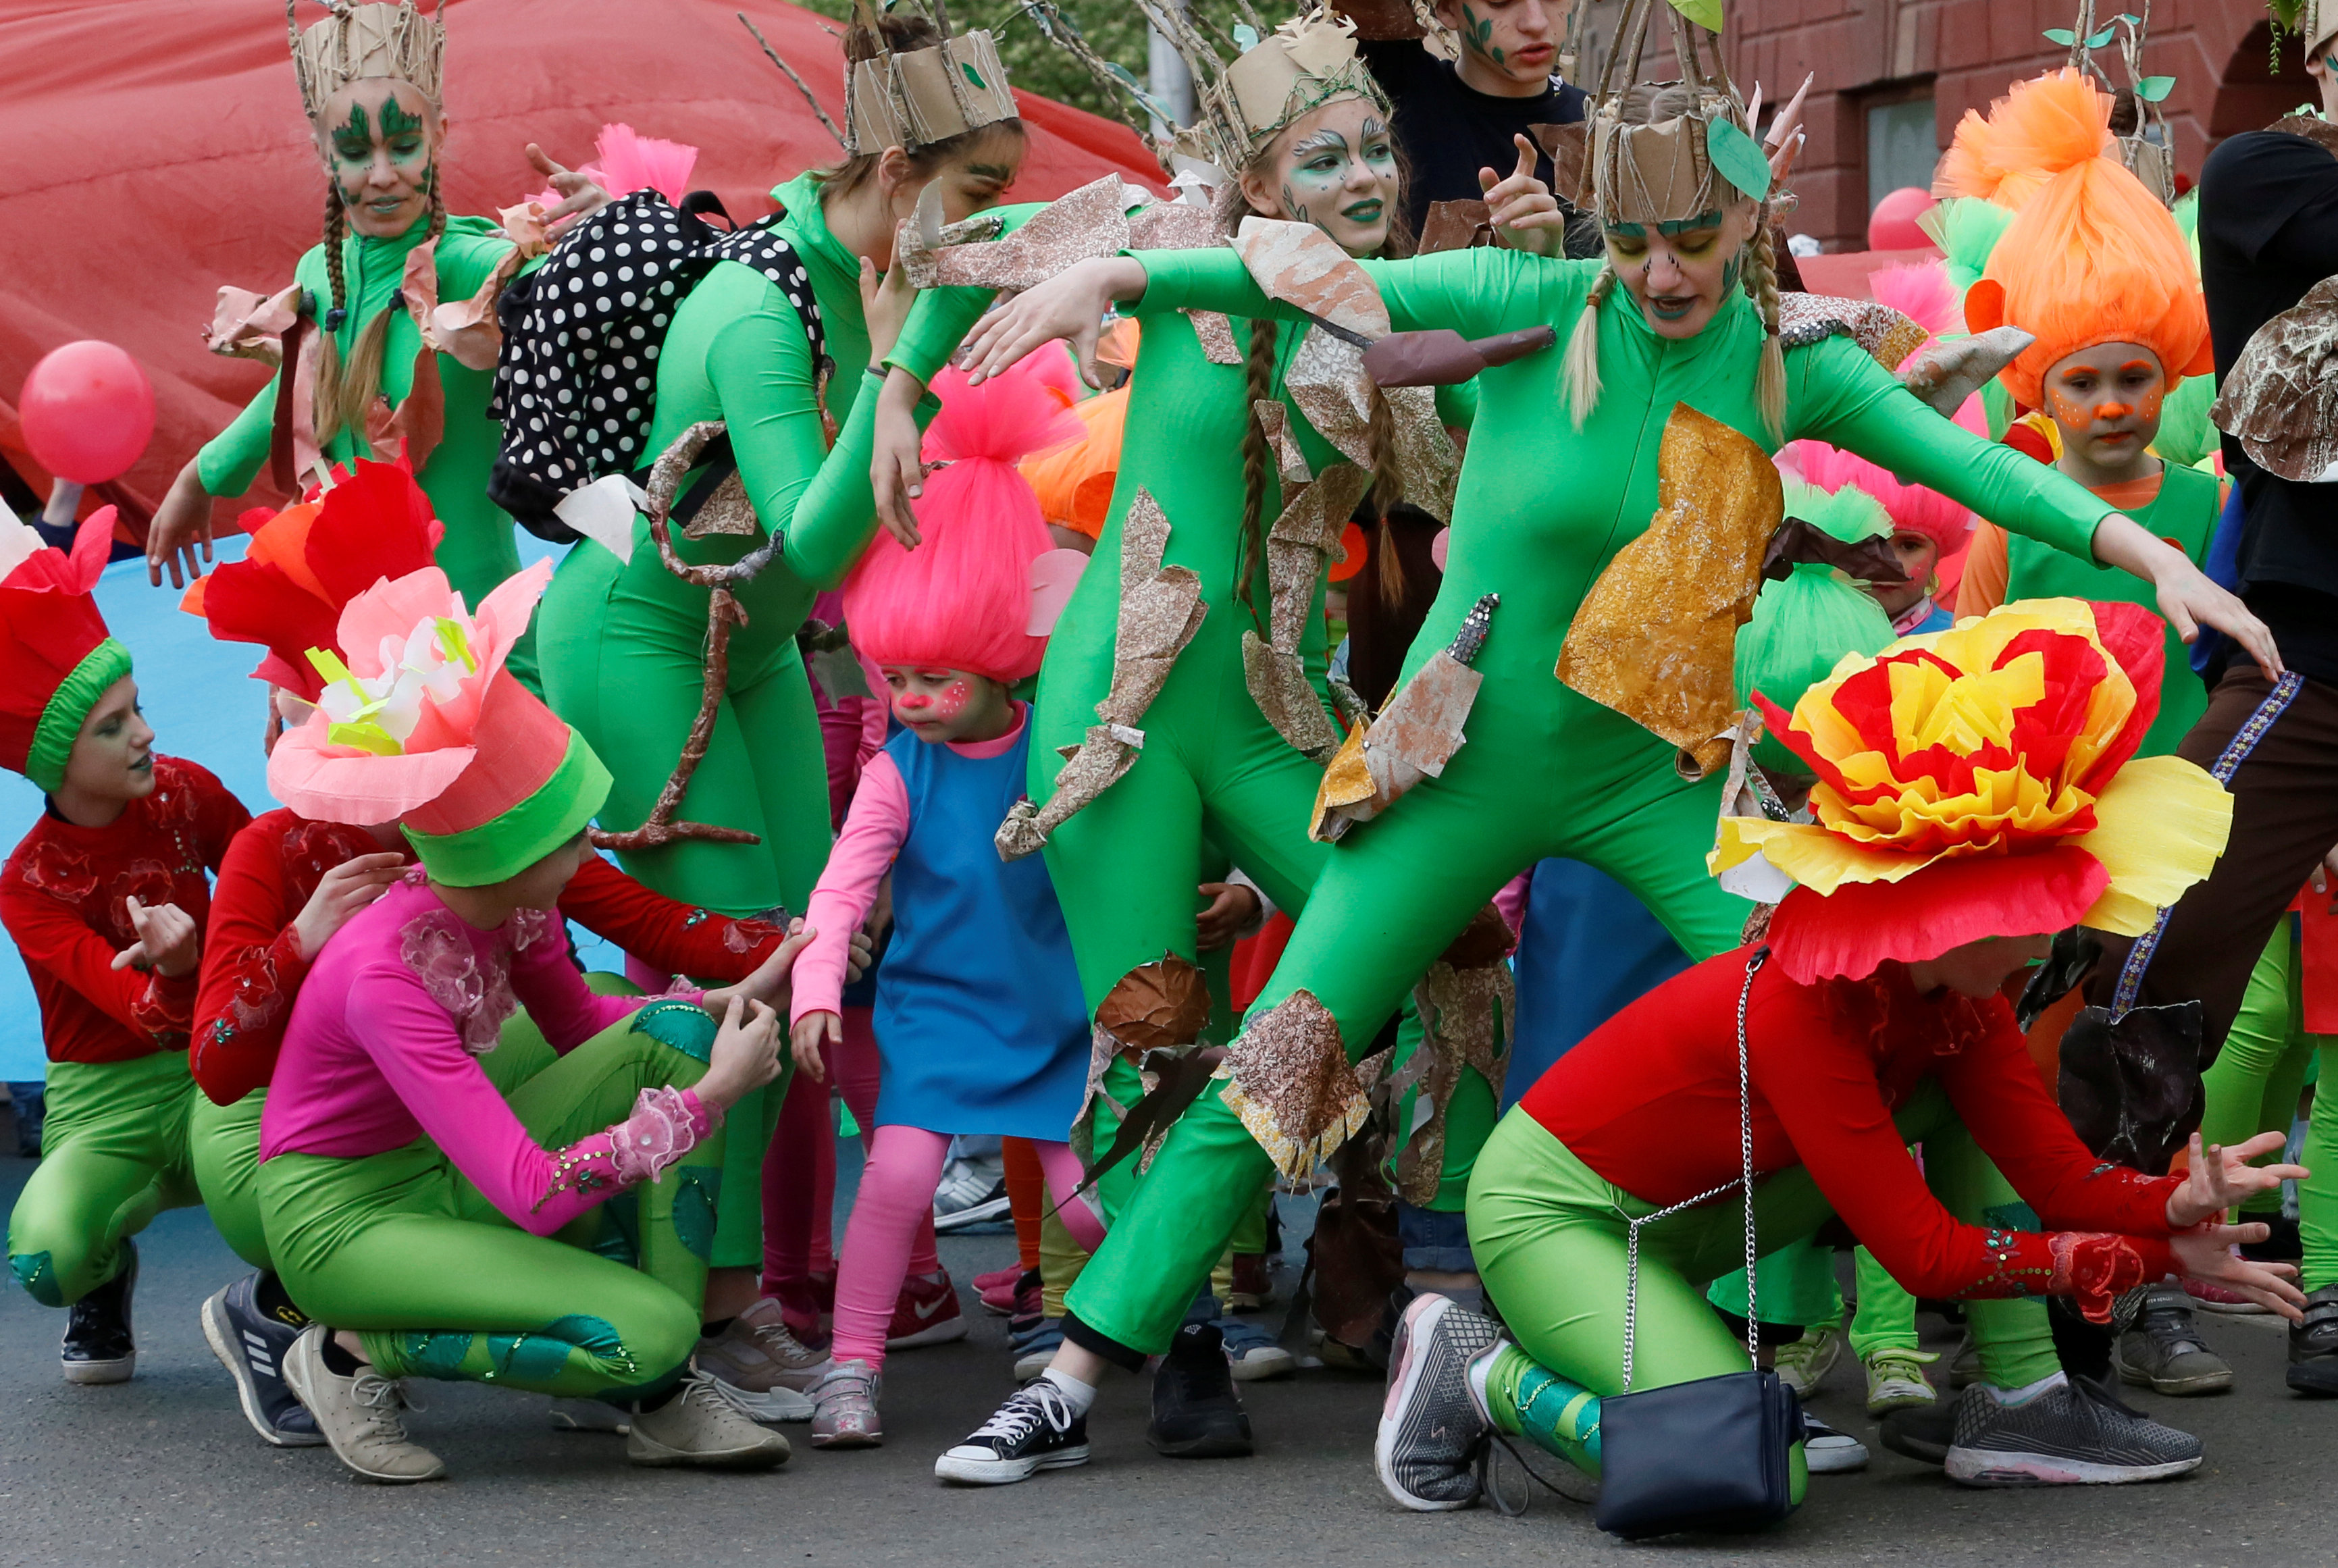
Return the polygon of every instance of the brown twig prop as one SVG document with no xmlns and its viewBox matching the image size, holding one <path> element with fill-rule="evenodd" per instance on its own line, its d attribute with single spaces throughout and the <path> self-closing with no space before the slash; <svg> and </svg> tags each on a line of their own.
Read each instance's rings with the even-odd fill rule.
<svg viewBox="0 0 2338 1568">
<path fill-rule="evenodd" d="M 801 77 L 769 43 L 757 26 L 742 11 L 735 14 L 766 54 L 791 81 L 823 125 L 841 147 L 847 146 L 844 135 Z"/>
<path fill-rule="evenodd" d="M 733 586 L 752 580 L 777 554 L 781 542 L 776 534 L 738 561 L 724 566 L 699 566 L 682 561 L 671 544 L 670 511 L 676 490 L 705 446 L 725 429 L 722 421 L 703 421 L 688 427 L 654 464 L 647 490 L 650 531 L 666 569 L 684 581 L 710 591 L 707 647 L 702 702 L 675 767 L 648 818 L 638 828 L 619 834 L 594 829 L 592 841 L 600 848 L 624 851 L 653 848 L 682 840 L 759 844 L 761 836 L 747 830 L 675 819 L 693 773 L 706 752 L 728 681 L 728 645 L 733 627 L 747 625 L 749 617 L 734 597 Z"/>
</svg>

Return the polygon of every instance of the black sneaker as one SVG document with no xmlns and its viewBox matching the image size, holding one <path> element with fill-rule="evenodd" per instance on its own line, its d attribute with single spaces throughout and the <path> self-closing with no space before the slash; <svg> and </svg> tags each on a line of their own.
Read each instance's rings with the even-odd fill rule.
<svg viewBox="0 0 2338 1568">
<path fill-rule="evenodd" d="M 1384 1406 L 1377 1428 L 1374 1454 L 1376 1472 L 1388 1494 L 1404 1507 L 1417 1511 L 1447 1511 L 1468 1507 L 1478 1500 L 1481 1486 L 1473 1463 L 1488 1427 L 1468 1383 L 1472 1361 L 1501 1342 L 1500 1329 L 1488 1319 L 1465 1310 L 1445 1296 L 1431 1293 L 1419 1296 L 1407 1308 L 1395 1338 Z"/>
<path fill-rule="evenodd" d="M 2151 1420 L 2086 1379 L 2061 1376 L 2019 1398 L 1988 1385 L 1975 1385 L 1960 1402 L 1954 1441 L 1945 1459 L 1950 1478 L 1974 1486 L 2126 1484 L 2170 1478 L 2197 1468 L 2203 1461 L 2203 1446 L 2197 1438 Z"/>
<path fill-rule="evenodd" d="M 133 1242 L 123 1240 L 124 1263 L 113 1279 L 91 1290 L 72 1307 L 61 1349 L 62 1373 L 68 1383 L 94 1385 L 127 1382 L 133 1375 L 136 1353 L 132 1327 L 132 1303 L 138 1270 L 138 1255 Z"/>
<path fill-rule="evenodd" d="M 2228 1391 L 2232 1385 L 2231 1366 L 2205 1345 L 2196 1329 L 2190 1298 L 2180 1286 L 2151 1287 L 2136 1324 L 2117 1337 L 2113 1361 L 2121 1378 L 2129 1385 L 2148 1387 L 2165 1396 L 2186 1396 Z"/>
<path fill-rule="evenodd" d="M 1932 1404 L 1898 1408 L 1885 1414 L 1879 1424 L 1880 1440 L 1887 1449 L 1933 1465 L 1944 1465 L 1954 1440 L 1958 1409 L 1964 1395 L 1954 1393 Z"/>
<path fill-rule="evenodd" d="M 2289 1328 L 2289 1365 L 2286 1374 L 2287 1387 L 2304 1394 L 2329 1396 L 2338 1395 L 2338 1283 L 2320 1288 L 2308 1295 L 2304 1320 Z"/>
<path fill-rule="evenodd" d="M 1023 1481 L 1038 1470 L 1086 1465 L 1090 1456 L 1083 1415 L 1073 1413 L 1061 1390 L 1042 1377 L 1024 1386 L 966 1440 L 937 1458 L 936 1478 L 972 1485 L 1002 1485 Z"/>
<path fill-rule="evenodd" d="M 263 1440 L 276 1446 L 313 1446 L 326 1444 L 312 1417 L 282 1379 L 282 1361 L 302 1329 L 263 1313 L 257 1299 L 260 1274 L 255 1273 L 232 1283 L 205 1301 L 200 1312 L 205 1338 L 218 1359 L 236 1383 L 241 1406 L 249 1423 Z"/>
<path fill-rule="evenodd" d="M 1247 1456 L 1254 1451 L 1251 1428 L 1237 1395 L 1219 1330 L 1212 1323 L 1187 1324 L 1178 1330 L 1155 1375 L 1153 1390 L 1153 1414 L 1146 1436 L 1151 1446 L 1164 1456 L 1198 1458 Z"/>
</svg>

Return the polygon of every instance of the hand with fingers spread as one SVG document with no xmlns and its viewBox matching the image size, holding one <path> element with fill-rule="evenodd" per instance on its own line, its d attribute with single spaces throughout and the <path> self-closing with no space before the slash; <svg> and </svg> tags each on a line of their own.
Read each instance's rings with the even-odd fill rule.
<svg viewBox="0 0 2338 1568">
<path fill-rule="evenodd" d="M 808 1074 L 814 1083 L 824 1083 L 826 1079 L 821 1047 L 823 1042 L 833 1047 L 841 1042 L 841 1024 L 840 1014 L 825 1011 L 810 1012 L 795 1023 L 791 1034 L 792 1052 L 798 1070 Z"/>
<path fill-rule="evenodd" d="M 967 337 L 958 362 L 968 370 L 970 387 L 1000 373 L 1047 342 L 1061 339 L 1072 344 L 1083 379 L 1093 388 L 1104 387 L 1095 354 L 1105 315 L 1115 304 L 1142 299 L 1148 279 L 1142 262 L 1127 256 L 1084 260 L 987 313 Z"/>
<path fill-rule="evenodd" d="M 2170 1238 L 2170 1247 L 2185 1277 L 2214 1283 L 2242 1295 L 2294 1322 L 2302 1319 L 2306 1298 L 2297 1284 L 2297 1266 L 2260 1262 L 2240 1256 L 2234 1249 L 2239 1245 L 2264 1241 L 2269 1236 L 2270 1227 L 2261 1222 L 2237 1225 L 2205 1223 Z"/>
<path fill-rule="evenodd" d="M 920 497 L 927 470 L 922 459 L 923 435 L 915 412 L 926 388 L 911 373 L 896 367 L 890 370 L 879 392 L 872 442 L 871 479 L 876 512 L 882 525 L 904 549 L 916 549 L 922 540 L 911 502 Z"/>
<path fill-rule="evenodd" d="M 404 874 L 406 857 L 390 850 L 358 856 L 327 871 L 292 925 L 302 958 L 314 962 L 329 938 L 353 916 L 375 901 Z"/>
<path fill-rule="evenodd" d="M 2157 610 L 2186 644 L 2195 642 L 2202 626 L 2212 627 L 2238 642 L 2270 681 L 2279 679 L 2284 668 L 2270 631 L 2238 597 L 2210 580 L 2182 550 L 2155 535 L 2124 513 L 2114 511 L 2106 514 L 2097 525 L 2092 544 L 2097 561 L 2117 567 L 2154 584 Z"/>
<path fill-rule="evenodd" d="M 1549 187 L 1536 177 L 1539 151 L 1526 135 L 1514 133 L 1513 141 L 1519 153 L 1515 170 L 1506 177 L 1498 177 L 1492 167 L 1481 167 L 1478 177 L 1497 233 L 1505 246 L 1549 257 L 1563 255 L 1567 216 Z"/>
<path fill-rule="evenodd" d="M 2184 1184 L 2172 1193 L 2166 1205 L 2170 1230 L 2181 1231 L 2220 1218 L 2258 1194 L 2276 1191 L 2284 1181 L 2304 1181 L 2309 1173 L 2303 1166 L 2279 1163 L 2259 1166 L 2249 1163 L 2255 1158 L 2282 1150 L 2286 1141 L 2285 1133 L 2271 1130 L 2234 1146 L 2206 1146 L 2197 1131 L 2190 1136 L 2188 1170 Z"/>
<path fill-rule="evenodd" d="M 149 908 L 134 897 L 125 898 L 125 910 L 136 936 L 132 946 L 118 952 L 110 965 L 115 972 L 133 965 L 172 979 L 193 971 L 200 956 L 200 927 L 192 917 L 171 902 Z"/>
<path fill-rule="evenodd" d="M 768 1005 L 734 994 L 727 999 L 724 1014 L 711 1051 L 708 1068 L 694 1088 L 702 1103 L 711 1111 L 725 1111 L 749 1093 L 772 1082 L 780 1073 L 780 1016 Z"/>
<path fill-rule="evenodd" d="M 791 971 L 800 954 L 818 935 L 800 918 L 791 922 L 786 937 L 749 975 L 730 986 L 712 989 L 702 993 L 702 1004 L 711 1012 L 725 1010 L 734 995 L 779 1008 L 784 1007 L 791 991 Z"/>
<path fill-rule="evenodd" d="M 530 142 L 526 150 L 529 162 L 564 199 L 545 214 L 544 225 L 547 237 L 556 240 L 577 222 L 610 203 L 613 198 L 588 175 L 573 172 L 550 158 L 537 143 Z"/>
<path fill-rule="evenodd" d="M 1795 160 L 1807 139 L 1803 125 L 1803 108 L 1814 80 L 1814 73 L 1809 74 L 1793 97 L 1776 114 L 1763 142 L 1771 169 L 1773 191 L 1785 184 Z"/>
</svg>

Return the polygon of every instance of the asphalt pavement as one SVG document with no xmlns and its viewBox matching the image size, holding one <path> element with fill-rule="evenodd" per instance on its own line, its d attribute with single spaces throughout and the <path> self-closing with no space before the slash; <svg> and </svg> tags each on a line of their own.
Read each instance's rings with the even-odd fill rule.
<svg viewBox="0 0 2338 1568">
<path fill-rule="evenodd" d="M 2209 1400 L 2136 1400 L 2205 1438 L 2209 1463 L 2191 1479 L 2155 1486 L 1976 1493 L 1879 1447 L 1861 1408 L 1855 1367 L 1837 1367 L 1814 1406 L 1876 1447 L 1864 1474 L 1814 1479 L 1807 1504 L 1783 1526 L 1756 1538 L 1621 1547 L 1594 1529 L 1586 1509 L 1545 1494 L 1518 1520 L 1489 1512 L 1416 1515 L 1390 1504 L 1372 1475 L 1370 1444 L 1380 1389 L 1373 1379 L 1325 1370 L 1245 1388 L 1261 1452 L 1251 1460 L 1171 1462 L 1144 1446 L 1145 1384 L 1116 1374 L 1092 1419 L 1094 1463 L 1004 1489 L 945 1489 L 931 1477 L 932 1458 L 980 1421 L 1012 1386 L 1002 1320 L 978 1312 L 968 1341 L 894 1356 L 884 1394 L 887 1446 L 876 1451 L 820 1454 L 800 1441 L 792 1461 L 771 1475 L 694 1475 L 628 1467 L 620 1438 L 553 1433 L 541 1397 L 470 1385 L 426 1384 L 411 1429 L 447 1462 L 449 1480 L 406 1489 L 358 1484 L 325 1451 L 268 1448 L 246 1426 L 196 1322 L 199 1302 L 241 1269 L 198 1209 L 164 1214 L 142 1239 L 138 1377 L 123 1387 L 67 1387 L 54 1357 L 64 1318 L 12 1289 L 0 1295 L 0 1563 L 52 1565 L 450 1564 L 651 1568 L 705 1563 L 1193 1568 L 1207 1565 L 1531 1564 L 1543 1568 L 1639 1561 L 1775 1563 L 2285 1565 L 2338 1561 L 2330 1498 L 2338 1472 L 2338 1404 L 2299 1400 L 2282 1387 L 2283 1335 L 2251 1321 L 2206 1319 L 2206 1338 L 2236 1366 L 2238 1390 Z M 1009 1237 L 945 1240 L 941 1255 L 960 1283 L 1011 1257 Z M 0 1197 L 12 1201 L 30 1162 L 0 1159 Z"/>
</svg>

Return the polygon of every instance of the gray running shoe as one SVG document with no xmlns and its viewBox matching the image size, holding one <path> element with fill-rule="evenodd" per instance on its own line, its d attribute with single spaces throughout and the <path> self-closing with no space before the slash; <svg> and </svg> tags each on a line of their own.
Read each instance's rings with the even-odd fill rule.
<svg viewBox="0 0 2338 1568">
<path fill-rule="evenodd" d="M 1425 1292 L 1408 1305 L 1392 1347 L 1386 1396 L 1374 1445 L 1375 1468 L 1388 1494 L 1406 1508 L 1420 1511 L 1448 1511 L 1467 1507 L 1477 1502 L 1480 1489 L 1473 1461 L 1489 1426 L 1469 1386 L 1469 1367 L 1475 1358 L 1501 1342 L 1501 1330 L 1492 1320 L 1463 1310 L 1446 1296 Z"/>
<path fill-rule="evenodd" d="M 1954 1439 L 1945 1458 L 1950 1478 L 1974 1486 L 2128 1484 L 2169 1478 L 2196 1469 L 2203 1461 L 2203 1446 L 2197 1438 L 2151 1420 L 2084 1379 L 2060 1376 L 2019 1399 L 1989 1385 L 1975 1385 L 1959 1402 Z"/>
<path fill-rule="evenodd" d="M 2114 1355 L 2116 1368 L 2124 1382 L 2169 1396 L 2186 1396 L 2227 1391 L 2232 1386 L 2231 1366 L 2204 1345 L 2196 1328 L 2191 1299 L 2179 1285 L 2152 1287 L 2134 1325 L 2117 1337 Z"/>
</svg>

